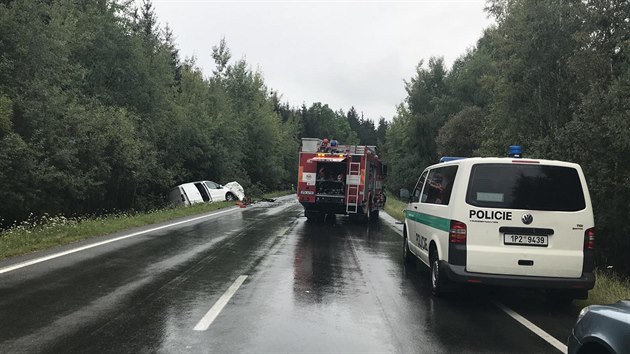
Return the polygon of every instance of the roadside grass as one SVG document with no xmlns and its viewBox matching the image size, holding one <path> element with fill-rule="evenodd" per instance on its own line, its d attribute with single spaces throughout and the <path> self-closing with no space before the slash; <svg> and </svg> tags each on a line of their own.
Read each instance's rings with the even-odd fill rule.
<svg viewBox="0 0 630 354">
<path fill-rule="evenodd" d="M 582 307 L 595 304 L 611 304 L 623 299 L 630 299 L 630 279 L 621 277 L 613 272 L 606 270 L 598 269 L 596 272 L 596 281 L 594 289 L 589 292 L 589 298 L 586 300 L 577 300 L 573 303 L 577 306 Z M 407 204 L 392 196 L 388 192 L 385 211 L 391 216 L 400 221 L 404 221 L 404 216 L 403 211 Z"/>
<path fill-rule="evenodd" d="M 233 206 L 235 202 L 216 202 L 214 203 L 201 203 L 186 207 L 172 207 L 141 213 L 121 213 L 92 217 L 68 218 L 61 216 L 50 217 L 46 216 L 37 219 L 33 218 L 5 230 L 0 231 L 0 260 L 6 258 L 25 254 L 75 242 L 93 237 L 105 235 L 124 230 L 193 215 L 206 213 L 212 211 Z M 278 191 L 265 194 L 260 198 L 253 198 L 255 201 L 262 198 L 274 198 L 293 193 L 289 191 Z"/>
<path fill-rule="evenodd" d="M 594 289 L 589 292 L 589 298 L 586 300 L 578 300 L 574 303 L 582 307 L 595 304 L 609 304 L 614 303 L 620 300 L 630 299 L 630 279 L 622 277 L 610 271 L 598 269 L 596 272 L 596 281 Z"/>
<path fill-rule="evenodd" d="M 403 211 L 406 207 L 406 203 L 398 199 L 397 197 L 390 195 L 390 193 L 386 193 L 387 199 L 385 206 L 385 210 L 388 214 L 394 218 L 399 221 L 404 221 L 404 216 Z"/>
</svg>

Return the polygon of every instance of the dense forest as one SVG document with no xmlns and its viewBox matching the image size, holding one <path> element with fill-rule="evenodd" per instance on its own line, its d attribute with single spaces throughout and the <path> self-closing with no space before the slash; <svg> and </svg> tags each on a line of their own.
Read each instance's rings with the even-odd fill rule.
<svg viewBox="0 0 630 354">
<path fill-rule="evenodd" d="M 560 0 L 540 1 L 495 0 L 487 2 L 487 13 L 496 20 L 496 25 L 486 30 L 475 46 L 448 68 L 440 57 L 419 63 L 415 76 L 406 82 L 407 97 L 387 131 L 385 146 L 390 172 L 387 185 L 393 192 L 402 187 L 412 188 L 424 167 L 437 161 L 438 156 L 505 156 L 509 145 L 523 145 L 525 157 L 563 160 L 579 163 L 585 172 L 595 212 L 600 265 L 612 265 L 626 274 L 630 269 L 630 138 L 630 2 L 613 0 Z"/>
<path fill-rule="evenodd" d="M 251 193 L 286 188 L 295 182 L 300 137 L 329 137 L 345 143 L 379 145 L 389 167 L 387 187 L 395 196 L 400 187 L 413 187 L 420 171 L 443 155 L 476 156 L 504 156 L 508 145 L 523 145 L 527 157 L 565 160 L 580 163 L 586 174 L 595 211 L 600 265 L 613 265 L 622 272 L 630 272 L 630 105 L 630 2 L 613 0 L 488 0 L 487 13 L 495 19 L 495 25 L 485 30 L 478 42 L 449 67 L 440 56 L 419 61 L 415 75 L 404 83 L 407 93 L 390 123 L 382 117 L 376 124 L 352 107 L 347 113 L 322 103 L 297 106 L 282 101 L 282 93 L 266 86 L 262 72 L 253 70 L 245 60 L 232 58 L 227 42 L 209 43 L 207 53 L 216 63 L 213 73 L 203 73 L 192 58 L 181 58 L 169 27 L 160 25 L 149 0 L 137 9 L 133 3 L 111 0 L 0 0 L 0 209 L 0 227 L 38 214 L 82 215 L 133 209 L 143 210 L 164 206 L 164 195 L 173 184 L 206 178 L 221 183 L 237 180 Z"/>
</svg>

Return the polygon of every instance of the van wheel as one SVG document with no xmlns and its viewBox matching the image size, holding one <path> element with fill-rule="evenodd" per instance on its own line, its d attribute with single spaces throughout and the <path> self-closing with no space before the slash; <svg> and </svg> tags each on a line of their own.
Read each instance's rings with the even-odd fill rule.
<svg viewBox="0 0 630 354">
<path fill-rule="evenodd" d="M 443 272 L 441 271 L 438 256 L 436 250 L 432 249 L 430 257 L 430 269 L 431 291 L 434 296 L 439 297 L 443 296 L 445 292 L 444 291 L 446 280 L 443 276 Z"/>
<path fill-rule="evenodd" d="M 379 216 L 379 211 L 378 209 L 373 211 L 372 211 L 370 215 L 370 220 L 374 221 L 378 220 Z"/>
<path fill-rule="evenodd" d="M 233 194 L 229 192 L 226 195 L 226 201 L 235 201 L 237 199 L 234 194 Z"/>
<path fill-rule="evenodd" d="M 405 263 L 410 264 L 414 261 L 414 257 L 411 253 L 408 246 L 408 239 L 406 234 L 406 230 L 405 229 L 403 240 L 403 259 Z"/>
<path fill-rule="evenodd" d="M 547 299 L 549 303 L 562 306 L 571 304 L 576 296 L 572 291 L 568 290 L 547 290 Z"/>
</svg>

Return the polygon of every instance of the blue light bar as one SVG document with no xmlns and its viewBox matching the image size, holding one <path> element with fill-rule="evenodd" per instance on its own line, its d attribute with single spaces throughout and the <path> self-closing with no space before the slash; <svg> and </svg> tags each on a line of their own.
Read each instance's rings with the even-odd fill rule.
<svg viewBox="0 0 630 354">
<path fill-rule="evenodd" d="M 465 159 L 465 157 L 450 157 L 447 156 L 440 158 L 439 162 L 441 163 L 443 162 L 447 162 L 456 160 Z"/>
<path fill-rule="evenodd" d="M 519 158 L 523 157 L 522 156 L 522 147 L 518 145 L 511 145 L 513 146 L 509 146 L 508 155 L 508 157 Z"/>
</svg>

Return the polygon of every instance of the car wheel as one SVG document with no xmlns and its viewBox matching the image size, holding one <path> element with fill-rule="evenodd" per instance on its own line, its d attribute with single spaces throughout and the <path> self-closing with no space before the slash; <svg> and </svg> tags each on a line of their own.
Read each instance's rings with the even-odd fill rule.
<svg viewBox="0 0 630 354">
<path fill-rule="evenodd" d="M 443 276 L 443 272 L 441 271 L 439 259 L 437 255 L 437 251 L 433 249 L 430 254 L 430 273 L 431 287 L 431 291 L 434 296 L 439 297 L 444 295 L 444 289 L 446 280 Z"/>
<path fill-rule="evenodd" d="M 228 192 L 226 195 L 226 201 L 235 201 L 237 199 L 235 195 L 232 193 Z"/>
<path fill-rule="evenodd" d="M 578 350 L 578 354 L 612 354 L 611 352 L 606 349 L 606 348 L 599 344 L 597 343 L 591 342 L 586 344 Z"/>
<path fill-rule="evenodd" d="M 378 220 L 379 216 L 379 210 L 376 210 L 372 211 L 370 216 L 370 220 L 374 221 Z"/>
</svg>

